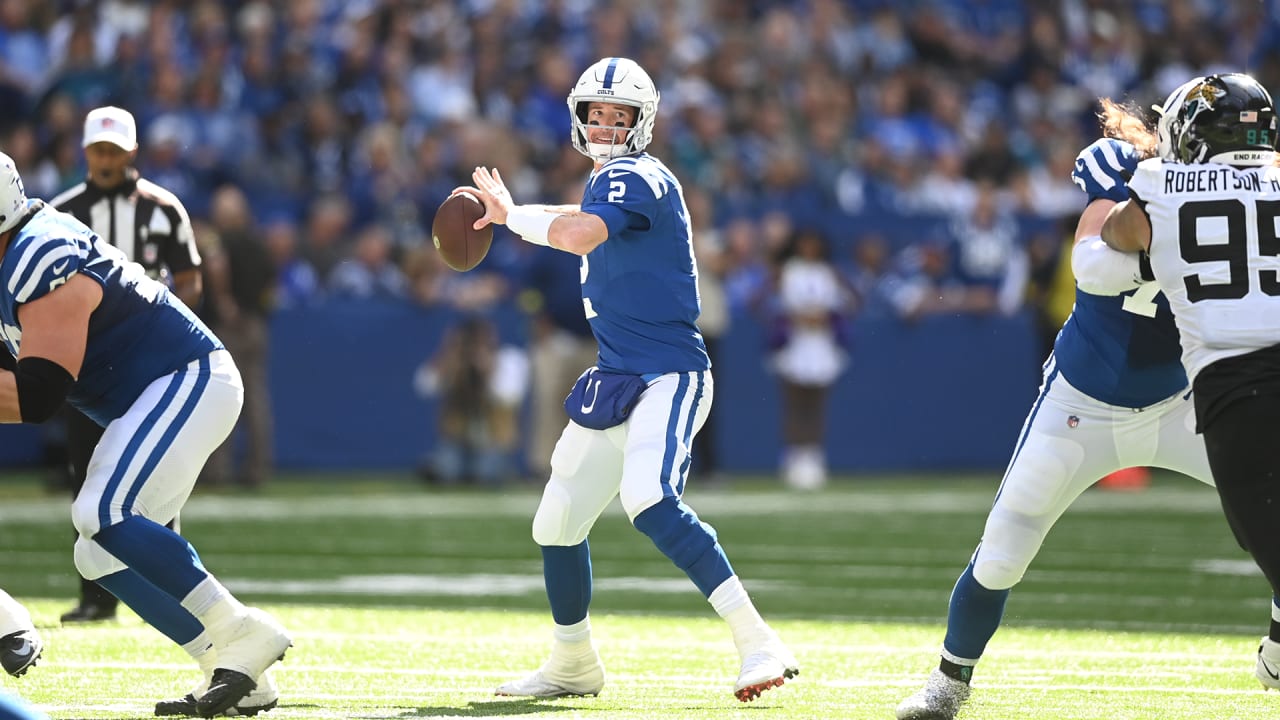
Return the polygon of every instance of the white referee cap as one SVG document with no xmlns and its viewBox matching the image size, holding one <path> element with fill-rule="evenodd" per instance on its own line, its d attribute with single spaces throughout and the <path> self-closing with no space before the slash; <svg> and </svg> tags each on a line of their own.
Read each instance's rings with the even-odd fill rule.
<svg viewBox="0 0 1280 720">
<path fill-rule="evenodd" d="M 86 117 L 82 148 L 100 142 L 109 142 L 129 152 L 138 148 L 136 123 L 132 114 L 122 108 L 111 106 L 103 106 L 90 111 Z"/>
</svg>

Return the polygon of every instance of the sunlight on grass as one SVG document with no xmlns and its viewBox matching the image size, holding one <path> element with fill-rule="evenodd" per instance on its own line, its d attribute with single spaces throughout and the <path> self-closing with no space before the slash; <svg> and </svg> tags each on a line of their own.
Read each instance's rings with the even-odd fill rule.
<svg viewBox="0 0 1280 720">
<path fill-rule="evenodd" d="M 539 612 L 449 611 L 363 607 L 268 605 L 295 634 L 296 645 L 275 672 L 283 701 L 268 718 L 528 717 L 637 719 L 688 718 L 889 718 L 896 703 L 911 692 L 933 666 L 941 626 L 805 621 L 780 621 L 776 626 L 802 662 L 801 676 L 746 707 L 731 695 L 738 660 L 724 625 L 712 618 L 599 615 L 594 618 L 597 641 L 610 675 L 601 697 L 534 702 L 493 697 L 492 688 L 502 681 L 535 669 L 543 661 L 549 638 L 548 619 Z M 1275 707 L 1252 677 L 1254 647 L 1248 638 L 1011 629 L 1002 632 L 975 677 L 973 701 L 962 718 L 1110 718 L 1215 719 L 1267 717 Z M 129 718 L 150 716 L 155 700 L 183 695 L 198 679 L 192 662 L 130 613 L 116 623 L 93 627 L 58 628 L 54 621 L 63 601 L 42 600 L 29 603 L 47 643 L 45 659 L 27 676 L 4 684 L 56 718 Z"/>
</svg>

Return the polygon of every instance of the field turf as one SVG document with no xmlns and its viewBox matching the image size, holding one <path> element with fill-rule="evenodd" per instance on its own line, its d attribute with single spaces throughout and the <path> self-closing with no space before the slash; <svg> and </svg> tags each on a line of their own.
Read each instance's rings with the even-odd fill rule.
<svg viewBox="0 0 1280 720">
<path fill-rule="evenodd" d="M 996 477 L 905 477 L 844 479 L 818 494 L 789 493 L 760 478 L 712 488 L 692 484 L 686 499 L 716 530 L 758 606 L 800 658 L 802 675 L 747 706 L 731 696 L 738 661 L 726 629 L 688 581 L 612 508 L 591 535 L 596 585 L 591 618 L 609 677 L 601 697 L 526 702 L 491 695 L 497 683 L 536 669 L 551 639 L 538 552 L 528 535 L 538 488 L 444 492 L 392 477 L 284 477 L 258 494 L 197 492 L 183 516 L 183 529 L 210 568 L 243 599 L 271 610 L 295 633 L 295 646 L 277 672 L 282 706 L 262 718 L 602 718 L 606 720 L 705 718 L 768 720 L 892 718 L 894 705 L 917 687 L 936 662 L 951 585 L 971 554 L 995 489 Z M 1208 720 L 1280 716 L 1280 694 L 1266 695 L 1253 677 L 1254 654 L 1269 617 L 1267 584 L 1230 535 L 1213 491 L 1182 478 L 1161 476 L 1144 493 L 1089 491 L 1059 524 L 1008 605 L 1006 621 L 974 676 L 974 696 L 960 720 L 1031 718 L 1144 718 Z M 54 718 L 144 718 L 158 699 L 181 696 L 198 680 L 193 662 L 129 612 L 112 624 L 60 628 L 57 619 L 75 593 L 67 499 L 44 494 L 33 479 L 0 480 L 0 585 L 30 607 L 48 647 L 40 664 L 22 679 L 0 676 L 0 691 L 21 695 Z"/>
</svg>

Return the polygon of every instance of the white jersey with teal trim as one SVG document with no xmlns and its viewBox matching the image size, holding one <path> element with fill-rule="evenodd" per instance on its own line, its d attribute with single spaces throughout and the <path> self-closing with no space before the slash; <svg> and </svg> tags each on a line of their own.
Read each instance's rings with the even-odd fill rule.
<svg viewBox="0 0 1280 720">
<path fill-rule="evenodd" d="M 1168 303 L 1156 283 L 1147 283 L 1120 295 L 1108 296 L 1090 294 L 1077 288 L 1073 311 L 1056 338 L 1053 353 L 1059 370 L 1075 388 L 1095 399 L 1113 406 L 1137 408 L 1150 406 L 1183 391 L 1188 383 L 1180 358 L 1179 335 Z M 1140 160 L 1136 149 L 1128 142 L 1104 137 L 1079 152 L 1072 178 L 1088 195 L 1088 200 L 1108 199 L 1118 202 L 1129 198 L 1129 180 Z"/>
<path fill-rule="evenodd" d="M 149 384 L 222 347 L 214 334 L 160 283 L 147 277 L 141 265 L 128 261 L 121 251 L 101 239 L 77 219 L 37 200 L 30 200 L 31 214 L 18 225 L 0 261 L 0 338 L 15 357 L 19 356 L 22 333 L 17 311 L 22 304 L 37 300 L 80 273 L 101 284 L 104 296 L 90 317 L 86 351 L 80 374 L 67 397 L 69 403 L 103 426 L 122 415 Z"/>
<path fill-rule="evenodd" d="M 1182 339 L 1184 364 L 1192 382 L 1201 369 L 1218 360 L 1270 347 L 1280 341 L 1280 170 L 1274 166 L 1242 168 L 1213 163 L 1187 164 L 1164 162 L 1157 158 L 1141 162 L 1131 181 L 1131 192 L 1149 218 L 1151 229 L 1150 257 L 1155 278 L 1171 303 Z"/>
<path fill-rule="evenodd" d="M 678 180 L 659 160 L 645 153 L 610 160 L 589 177 L 580 210 L 601 217 L 608 229 L 608 239 L 581 259 L 581 282 L 585 312 L 599 346 L 598 366 L 601 370 L 644 375 L 707 370 L 711 366 L 697 322 L 700 306 L 689 216 Z"/>
</svg>

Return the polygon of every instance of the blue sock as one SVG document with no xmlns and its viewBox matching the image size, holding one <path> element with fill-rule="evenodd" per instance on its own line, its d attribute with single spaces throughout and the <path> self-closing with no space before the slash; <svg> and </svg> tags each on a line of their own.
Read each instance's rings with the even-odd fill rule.
<svg viewBox="0 0 1280 720">
<path fill-rule="evenodd" d="M 208 576 L 192 546 L 175 532 L 142 516 L 133 516 L 120 523 L 103 528 L 92 538 L 132 570 L 179 602 Z"/>
<path fill-rule="evenodd" d="M 203 625 L 174 598 L 154 585 L 132 570 L 127 569 L 99 578 L 96 582 L 117 597 L 147 622 L 180 646 L 196 638 L 203 630 Z"/>
<path fill-rule="evenodd" d="M 542 546 L 544 581 L 554 621 L 560 625 L 574 625 L 587 617 L 592 591 L 592 571 L 588 541 L 584 541 L 576 546 Z"/>
<path fill-rule="evenodd" d="M 700 521 L 694 511 L 677 498 L 666 496 L 663 500 L 641 512 L 634 520 L 634 526 L 649 537 L 654 543 L 673 563 L 687 574 L 704 596 L 709 598 L 712 592 L 734 574 L 725 554 L 717 541 L 715 530 L 709 525 Z"/>
<path fill-rule="evenodd" d="M 971 563 L 958 579 L 951 595 L 948 617 L 947 632 L 944 641 L 945 650 L 956 657 L 975 660 L 981 657 L 987 644 L 1000 625 L 1010 590 L 991 590 L 984 587 L 974 578 Z"/>
</svg>

